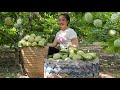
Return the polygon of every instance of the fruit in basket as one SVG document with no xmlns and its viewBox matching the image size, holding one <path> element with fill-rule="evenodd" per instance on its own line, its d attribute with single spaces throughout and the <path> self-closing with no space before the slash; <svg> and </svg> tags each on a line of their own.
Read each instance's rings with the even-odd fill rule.
<svg viewBox="0 0 120 90">
<path fill-rule="evenodd" d="M 92 60 L 92 55 L 88 53 L 87 53 L 83 55 L 84 60 Z"/>
<path fill-rule="evenodd" d="M 46 40 L 45 38 L 41 38 L 41 42 L 42 40 L 45 44 Z"/>
<path fill-rule="evenodd" d="M 41 41 L 38 42 L 38 46 L 45 46 L 45 42 L 41 40 Z"/>
<path fill-rule="evenodd" d="M 76 51 L 78 49 L 73 46 L 69 46 L 68 50 L 70 54 L 71 53 L 72 53 Z"/>
<path fill-rule="evenodd" d="M 66 58 L 64 59 L 66 60 L 70 60 L 72 59 L 68 57 Z"/>
<path fill-rule="evenodd" d="M 37 42 L 33 42 L 32 45 L 33 46 L 37 46 Z"/>
<path fill-rule="evenodd" d="M 67 59 L 68 55 L 66 55 L 68 54 L 64 55 L 63 54 L 62 58 L 64 61 L 66 57 Z"/>
<path fill-rule="evenodd" d="M 48 60 L 49 58 L 53 58 L 55 60 L 84 60 L 88 61 L 91 60 L 95 60 L 97 57 L 96 53 L 92 52 L 87 53 L 81 50 L 71 46 L 67 49 L 65 48 L 60 50 L 60 52 L 58 53 L 53 54 L 53 57 L 52 55 L 48 56 Z M 69 52 L 69 50 L 70 50 L 70 51 Z"/>
<path fill-rule="evenodd" d="M 36 36 L 35 38 L 35 42 L 39 42 L 41 40 L 41 36 Z"/>
<path fill-rule="evenodd" d="M 45 38 L 43 38 L 39 35 L 37 35 L 33 33 L 32 34 L 28 34 L 23 37 L 18 43 L 19 48 L 20 47 L 24 47 L 28 46 L 28 47 L 32 46 L 32 47 L 36 46 L 40 46 L 44 47 L 45 46 L 47 42 Z"/>
<path fill-rule="evenodd" d="M 93 60 L 97 58 L 97 57 L 96 53 L 87 53 L 91 55 Z"/>
<path fill-rule="evenodd" d="M 28 39 L 28 41 L 32 43 L 33 41 L 34 43 L 34 37 L 32 36 L 31 35 Z"/>
<path fill-rule="evenodd" d="M 28 40 L 30 36 L 31 35 L 27 35 L 22 39 L 27 40 Z"/>
<path fill-rule="evenodd" d="M 21 40 L 22 46 L 26 46 L 26 41 L 25 40 Z"/>
<path fill-rule="evenodd" d="M 54 55 L 49 55 L 48 58 L 49 61 L 49 58 L 52 58 L 52 60 L 85 60 L 86 61 L 95 60 L 97 57 L 96 53 L 92 52 L 86 53 L 85 52 L 81 50 L 77 50 L 77 53 L 73 52 L 68 53 L 64 52 L 55 53 Z M 76 51 L 75 49 L 74 51 Z M 63 51 L 64 51 L 64 50 L 63 49 Z"/>
<path fill-rule="evenodd" d="M 75 55 L 71 58 L 74 60 L 79 60 L 79 56 L 77 55 Z"/>
<path fill-rule="evenodd" d="M 79 55 L 75 55 L 71 58 L 74 60 L 81 60 L 83 58 Z"/>
<path fill-rule="evenodd" d="M 69 55 L 70 59 L 71 58 L 76 54 L 73 52 L 71 52 Z"/>
<path fill-rule="evenodd" d="M 26 46 L 31 46 L 33 44 L 27 41 L 26 44 Z"/>
<path fill-rule="evenodd" d="M 48 58 L 52 58 L 54 56 L 52 55 L 48 55 Z"/>
<path fill-rule="evenodd" d="M 18 47 L 22 47 L 23 46 L 21 41 L 18 42 Z"/>
<path fill-rule="evenodd" d="M 81 55 L 85 54 L 82 50 L 78 50 L 77 55 Z"/>
<path fill-rule="evenodd" d="M 36 36 L 34 33 L 29 36 L 31 36 L 35 38 Z"/>
<path fill-rule="evenodd" d="M 59 51 L 62 52 L 66 52 L 67 54 L 68 50 L 67 48 L 63 48 Z"/>
<path fill-rule="evenodd" d="M 52 58 L 56 60 L 61 58 L 61 54 L 60 53 L 56 53 L 52 56 L 54 57 Z"/>
</svg>

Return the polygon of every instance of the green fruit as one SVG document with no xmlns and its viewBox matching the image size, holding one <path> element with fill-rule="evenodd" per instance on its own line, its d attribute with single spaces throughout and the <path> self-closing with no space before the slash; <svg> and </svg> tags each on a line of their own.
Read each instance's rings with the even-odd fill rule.
<svg viewBox="0 0 120 90">
<path fill-rule="evenodd" d="M 70 59 L 71 58 L 75 55 L 77 55 L 73 52 L 69 54 Z"/>
<path fill-rule="evenodd" d="M 60 52 L 64 52 L 67 53 L 68 51 L 68 49 L 64 48 L 63 47 L 60 51 Z"/>
<path fill-rule="evenodd" d="M 7 76 L 6 76 L 5 78 L 12 78 Z"/>
<path fill-rule="evenodd" d="M 41 40 L 41 36 L 37 36 L 35 39 L 35 42 L 39 42 Z"/>
<path fill-rule="evenodd" d="M 10 28 L 10 31 L 15 32 L 16 32 L 16 28 L 14 26 L 11 30 Z"/>
<path fill-rule="evenodd" d="M 74 53 L 75 49 L 76 50 L 78 49 L 72 46 L 71 45 L 68 49 L 69 53 Z"/>
<path fill-rule="evenodd" d="M 38 46 L 45 46 L 45 42 L 43 41 L 39 41 L 38 44 Z"/>
<path fill-rule="evenodd" d="M 93 15 L 89 12 L 88 11 L 85 15 L 85 21 L 89 23 L 93 21 Z"/>
<path fill-rule="evenodd" d="M 80 60 L 82 57 L 79 55 L 75 55 L 71 58 L 74 60 Z"/>
<path fill-rule="evenodd" d="M 23 45 L 21 41 L 18 42 L 18 47 L 22 47 Z"/>
<path fill-rule="evenodd" d="M 46 39 L 44 38 L 42 38 L 41 41 L 46 42 Z"/>
<path fill-rule="evenodd" d="M 111 36 L 115 36 L 117 34 L 116 30 L 109 30 L 109 35 Z"/>
<path fill-rule="evenodd" d="M 97 20 L 94 20 L 93 24 L 97 27 L 102 27 L 102 21 L 99 19 L 95 19 Z"/>
<path fill-rule="evenodd" d="M 82 56 L 84 54 L 86 54 L 82 51 L 80 49 L 77 53 L 77 55 L 81 55 Z"/>
<path fill-rule="evenodd" d="M 21 42 L 23 46 L 26 46 L 26 41 L 22 39 Z"/>
<path fill-rule="evenodd" d="M 64 59 L 66 60 L 72 60 L 68 57 L 66 58 Z"/>
<path fill-rule="evenodd" d="M 38 43 L 34 42 L 33 41 L 32 46 L 37 46 L 37 44 Z"/>
<path fill-rule="evenodd" d="M 32 43 L 28 42 L 26 42 L 26 46 L 32 46 Z"/>
<path fill-rule="evenodd" d="M 18 29 L 20 26 L 16 23 L 15 22 L 14 27 Z"/>
<path fill-rule="evenodd" d="M 48 55 L 48 58 L 52 58 L 54 56 L 52 55 Z"/>
<path fill-rule="evenodd" d="M 84 59 L 87 60 L 92 60 L 92 55 L 91 55 L 88 53 L 87 53 L 83 55 Z"/>
<path fill-rule="evenodd" d="M 40 17 L 40 16 L 39 12 L 32 12 L 33 16 L 36 17 Z"/>
<path fill-rule="evenodd" d="M 41 41 L 44 42 L 44 47 L 47 43 L 47 42 L 45 38 L 42 38 Z"/>
<path fill-rule="evenodd" d="M 35 38 L 37 36 L 34 34 L 29 35 Z"/>
<path fill-rule="evenodd" d="M 65 58 L 69 57 L 67 56 L 69 55 L 64 55 L 63 54 L 62 59 L 65 60 Z"/>
<path fill-rule="evenodd" d="M 17 24 L 20 25 L 22 24 L 22 19 L 20 18 L 17 20 Z"/>
<path fill-rule="evenodd" d="M 96 59 L 97 57 L 96 53 L 87 53 L 90 54 L 92 57 L 92 59 Z"/>
<path fill-rule="evenodd" d="M 70 49 L 72 50 L 69 50 L 69 53 L 74 53 L 74 50 Z"/>
<path fill-rule="evenodd" d="M 26 37 L 25 35 L 23 39 L 27 41 L 29 39 L 30 35 L 26 35 Z"/>
<path fill-rule="evenodd" d="M 114 46 L 116 47 L 120 47 L 120 37 L 118 40 L 117 38 L 114 42 Z"/>
<path fill-rule="evenodd" d="M 111 21 L 115 21 L 119 19 L 119 15 L 117 13 L 113 13 L 115 14 L 112 14 L 110 19 Z"/>
<path fill-rule="evenodd" d="M 34 43 L 34 37 L 30 36 L 28 39 L 28 41 L 32 43 L 33 41 Z"/>
<path fill-rule="evenodd" d="M 10 17 L 6 17 L 5 20 L 5 24 L 8 25 L 13 25 L 12 18 Z"/>
<path fill-rule="evenodd" d="M 53 55 L 53 59 L 55 59 L 56 60 L 61 58 L 61 54 L 59 53 L 57 53 Z"/>
</svg>

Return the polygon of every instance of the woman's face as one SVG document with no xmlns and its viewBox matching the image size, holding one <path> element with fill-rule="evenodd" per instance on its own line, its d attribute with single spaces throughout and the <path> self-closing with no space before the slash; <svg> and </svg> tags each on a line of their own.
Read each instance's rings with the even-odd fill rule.
<svg viewBox="0 0 120 90">
<path fill-rule="evenodd" d="M 62 15 L 60 16 L 59 16 L 58 20 L 58 24 L 62 30 L 63 29 L 66 28 L 68 25 L 68 20 Z"/>
</svg>

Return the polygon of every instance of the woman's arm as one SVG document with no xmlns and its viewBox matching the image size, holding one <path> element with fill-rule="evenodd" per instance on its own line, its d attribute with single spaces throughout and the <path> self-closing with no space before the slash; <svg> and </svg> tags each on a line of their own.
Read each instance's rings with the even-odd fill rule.
<svg viewBox="0 0 120 90">
<path fill-rule="evenodd" d="M 76 48 L 80 48 L 78 38 L 73 38 L 72 40 L 71 38 L 72 46 L 73 44 Z"/>
<path fill-rule="evenodd" d="M 56 38 L 53 43 L 48 43 L 48 46 L 52 47 L 56 47 L 58 43 L 57 44 Z"/>
</svg>

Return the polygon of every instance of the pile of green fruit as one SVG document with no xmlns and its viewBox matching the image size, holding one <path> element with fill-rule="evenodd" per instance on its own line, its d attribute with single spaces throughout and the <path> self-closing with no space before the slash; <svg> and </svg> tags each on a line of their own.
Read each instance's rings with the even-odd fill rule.
<svg viewBox="0 0 120 90">
<path fill-rule="evenodd" d="M 44 37 L 43 39 L 40 35 L 33 34 L 29 34 L 31 35 L 26 35 L 18 42 L 18 46 L 21 47 L 30 47 L 33 46 L 31 47 L 39 46 L 43 47 L 47 45 L 47 41 Z"/>
<path fill-rule="evenodd" d="M 87 52 L 86 54 L 85 52 L 74 47 L 70 46 L 69 48 L 61 49 L 59 53 L 56 53 L 52 55 L 48 55 L 48 60 L 59 60 L 57 59 L 62 60 L 85 60 L 83 61 L 95 60 L 97 57 L 96 53 L 91 52 L 93 53 Z"/>
</svg>

